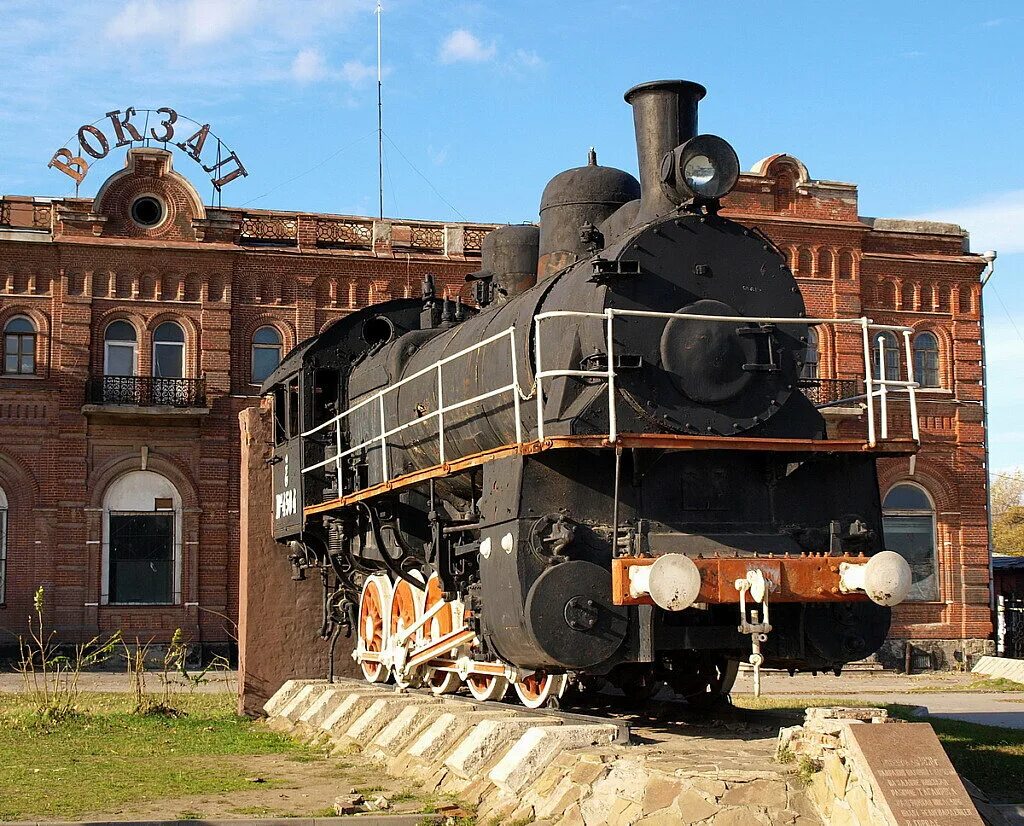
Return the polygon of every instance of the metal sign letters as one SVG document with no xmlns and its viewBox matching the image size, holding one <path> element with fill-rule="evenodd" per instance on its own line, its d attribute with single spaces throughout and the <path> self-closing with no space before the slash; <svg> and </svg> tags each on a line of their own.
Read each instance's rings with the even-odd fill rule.
<svg viewBox="0 0 1024 826">
<path fill-rule="evenodd" d="M 201 124 L 166 107 L 153 110 L 129 108 L 107 112 L 104 119 L 80 127 L 77 132 L 77 148 L 67 148 L 74 138 L 55 152 L 47 167 L 59 170 L 74 180 L 77 186 L 84 180 L 92 162 L 85 159 L 85 155 L 97 160 L 105 158 L 111 150 L 111 139 L 115 148 L 138 143 L 148 145 L 153 142 L 176 146 L 201 166 L 211 177 L 212 184 L 218 192 L 225 184 L 248 174 L 240 159 L 211 130 L 209 124 Z M 190 124 L 196 130 L 188 137 L 175 141 L 176 134 L 191 131 L 180 127 L 182 123 Z M 151 119 L 156 125 L 150 126 Z"/>
</svg>

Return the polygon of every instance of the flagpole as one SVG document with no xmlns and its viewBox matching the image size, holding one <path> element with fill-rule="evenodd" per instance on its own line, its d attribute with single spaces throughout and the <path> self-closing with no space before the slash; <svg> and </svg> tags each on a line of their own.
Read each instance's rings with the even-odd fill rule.
<svg viewBox="0 0 1024 826">
<path fill-rule="evenodd" d="M 381 20 L 382 8 L 380 0 L 377 1 L 375 12 L 377 19 L 377 88 L 378 154 L 378 181 L 379 203 L 379 215 L 380 219 L 384 218 L 383 195 L 383 180 L 382 109 L 382 74 L 381 51 Z"/>
</svg>

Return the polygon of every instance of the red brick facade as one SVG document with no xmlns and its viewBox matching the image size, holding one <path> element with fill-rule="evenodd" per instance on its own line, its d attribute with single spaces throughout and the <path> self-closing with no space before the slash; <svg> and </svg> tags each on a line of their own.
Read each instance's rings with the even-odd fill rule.
<svg viewBox="0 0 1024 826">
<path fill-rule="evenodd" d="M 230 640 L 238 608 L 239 412 L 254 403 L 257 388 L 250 379 L 253 334 L 268 324 L 280 334 L 284 351 L 357 306 L 417 292 L 427 272 L 452 293 L 464 288 L 464 274 L 478 268 L 480 241 L 490 226 L 398 221 L 206 207 L 163 150 L 136 149 L 93 199 L 44 200 L 8 197 L 0 201 L 0 329 L 16 315 L 30 319 L 38 332 L 33 375 L 0 375 L 0 485 L 8 500 L 6 594 L 0 609 L 0 631 L 21 632 L 37 585 L 47 588 L 52 619 L 66 639 L 121 628 L 129 638 L 164 638 L 178 626 L 195 640 L 217 645 Z M 926 443 L 912 472 L 907 460 L 887 460 L 882 471 L 882 492 L 908 478 L 925 489 L 937 507 L 940 600 L 901 606 L 892 635 L 899 638 L 957 640 L 990 636 L 979 310 L 979 257 L 965 253 L 965 239 L 958 227 L 859 218 L 855 186 L 810 179 L 801 163 L 787 156 L 773 156 L 744 176 L 726 204 L 730 215 L 758 226 L 788 253 L 812 316 L 860 316 L 935 332 L 939 342 L 941 388 L 922 393 L 918 415 Z M 167 478 L 180 495 L 180 581 L 172 604 L 157 607 L 106 604 L 104 499 L 113 480 L 142 468 Z M 104 332 L 115 319 L 129 321 L 137 335 L 136 375 L 151 375 L 154 330 L 168 319 L 185 330 L 185 377 L 205 380 L 205 402 L 185 405 L 111 405 L 85 396 L 87 381 L 104 373 Z M 821 334 L 820 374 L 827 379 L 861 375 L 860 337 Z M 131 217 L 132 203 L 149 194 L 164 204 L 164 220 L 147 229 Z"/>
</svg>

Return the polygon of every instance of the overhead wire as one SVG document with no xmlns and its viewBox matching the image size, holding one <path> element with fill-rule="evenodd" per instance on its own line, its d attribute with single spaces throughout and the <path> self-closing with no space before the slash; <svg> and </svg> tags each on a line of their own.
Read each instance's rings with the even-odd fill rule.
<svg viewBox="0 0 1024 826">
<path fill-rule="evenodd" d="M 438 190 L 425 174 L 421 172 L 405 154 L 386 131 L 382 132 L 389 142 L 412 169 L 418 175 L 424 180 L 437 197 L 441 200 L 464 222 L 468 222 L 469 219 L 443 195 Z"/>
<path fill-rule="evenodd" d="M 251 199 L 239 205 L 244 207 L 269 195 L 281 188 L 302 178 L 320 168 L 344 152 L 352 148 L 372 135 L 377 133 L 375 129 L 373 133 L 369 133 L 342 147 L 324 158 L 316 164 L 303 172 L 291 178 L 276 185 L 262 194 Z"/>
</svg>

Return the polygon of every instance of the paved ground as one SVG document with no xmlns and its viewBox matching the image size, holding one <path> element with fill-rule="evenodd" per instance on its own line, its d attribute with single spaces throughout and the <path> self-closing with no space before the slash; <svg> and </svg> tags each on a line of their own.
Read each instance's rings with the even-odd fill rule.
<svg viewBox="0 0 1024 826">
<path fill-rule="evenodd" d="M 762 688 L 763 694 L 793 696 L 829 696 L 854 698 L 860 701 L 923 706 L 929 714 L 983 724 L 1024 730 L 1024 693 L 967 691 L 963 689 L 978 681 L 980 675 L 942 672 L 908 676 L 886 672 L 847 673 L 841 676 L 798 674 L 792 677 L 784 672 L 763 673 Z M 121 692 L 129 690 L 129 678 L 122 672 L 95 672 L 81 675 L 80 686 L 83 691 Z M 208 681 L 195 688 L 198 692 L 217 693 L 235 689 L 237 672 L 210 673 Z M 16 673 L 0 673 L 0 692 L 19 691 L 22 685 L 22 676 Z M 752 682 L 749 674 L 741 673 L 734 690 L 737 694 L 752 694 Z M 152 686 L 156 686 L 156 675 L 150 677 Z"/>
<path fill-rule="evenodd" d="M 832 674 L 815 676 L 800 674 L 790 677 L 785 673 L 770 672 L 762 675 L 762 693 L 771 695 L 828 696 L 845 697 L 865 702 L 892 703 L 922 706 L 930 715 L 1007 728 L 1024 729 L 1024 692 L 988 692 L 964 689 L 979 680 L 980 674 L 935 673 L 908 676 L 885 672 L 851 673 L 836 677 Z M 750 675 L 741 673 L 734 690 L 738 694 L 749 694 L 753 691 Z"/>
<path fill-rule="evenodd" d="M 79 679 L 79 687 L 82 691 L 93 692 L 126 692 L 131 690 L 130 682 L 126 673 L 121 671 L 111 672 L 84 672 Z M 193 689 L 183 687 L 184 691 L 194 691 L 198 693 L 220 693 L 237 691 L 237 672 L 233 671 L 209 672 L 205 680 Z M 24 680 L 21 674 L 7 670 L 0 672 L 0 692 L 16 692 L 23 690 Z M 157 673 L 147 671 L 147 685 L 151 691 L 156 691 L 161 686 Z"/>
</svg>

